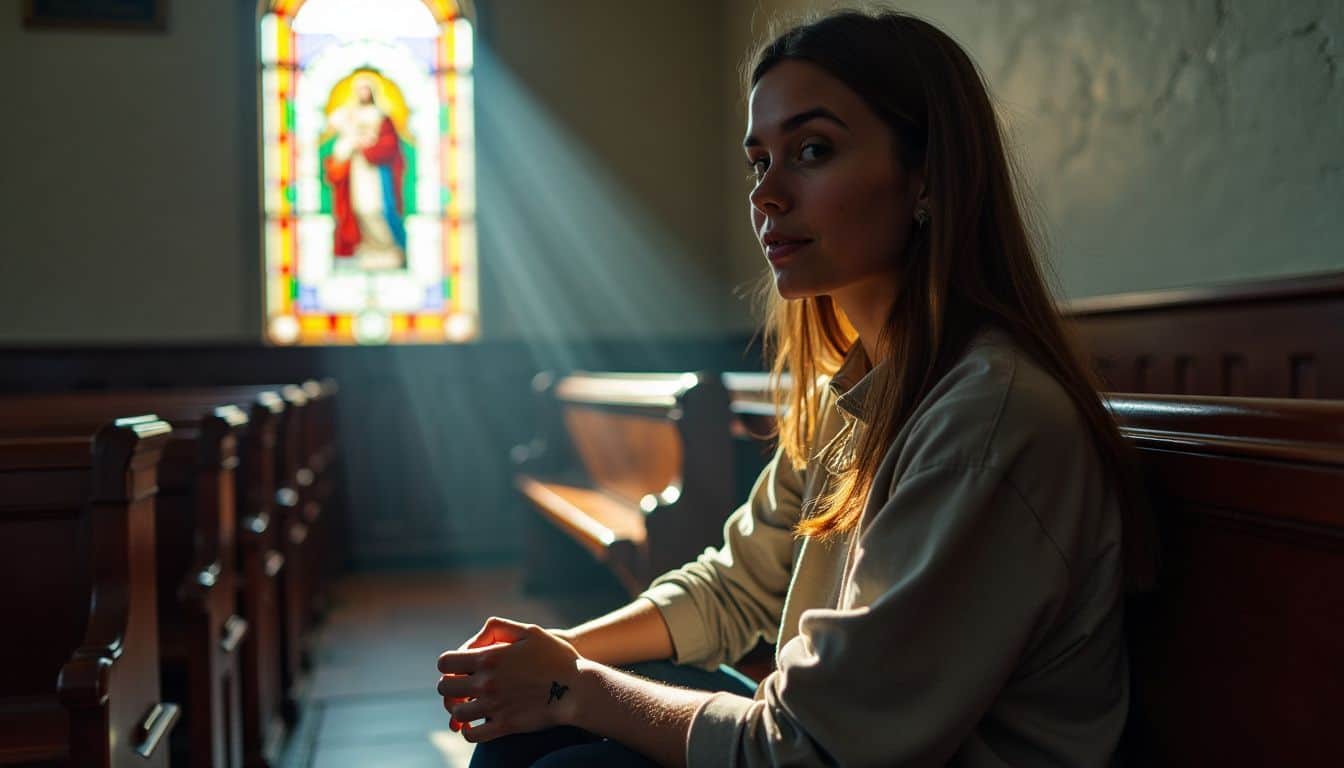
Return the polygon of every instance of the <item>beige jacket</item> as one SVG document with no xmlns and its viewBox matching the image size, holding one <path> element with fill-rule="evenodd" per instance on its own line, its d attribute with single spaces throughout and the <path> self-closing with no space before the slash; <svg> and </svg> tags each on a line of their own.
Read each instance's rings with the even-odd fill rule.
<svg viewBox="0 0 1344 768">
<path fill-rule="evenodd" d="M 829 385 L 817 442 L 823 448 L 800 473 L 777 454 L 756 483 L 750 499 L 727 520 L 723 545 L 660 577 L 643 595 L 660 609 L 671 631 L 677 662 L 709 667 L 741 658 L 761 637 L 777 642 L 777 670 L 761 683 L 754 699 L 718 693 L 695 714 L 686 751 L 689 766 L 1102 766 L 1110 763 L 1124 725 L 1129 691 L 1122 627 L 1121 530 L 1119 504 L 1108 486 L 1086 427 L 1062 387 L 997 330 L 983 331 L 914 413 L 883 459 L 857 532 L 830 546 L 795 537 L 791 529 L 824 491 L 832 468 L 852 453 L 862 398 L 872 380 L 862 355 L 851 355 Z"/>
</svg>

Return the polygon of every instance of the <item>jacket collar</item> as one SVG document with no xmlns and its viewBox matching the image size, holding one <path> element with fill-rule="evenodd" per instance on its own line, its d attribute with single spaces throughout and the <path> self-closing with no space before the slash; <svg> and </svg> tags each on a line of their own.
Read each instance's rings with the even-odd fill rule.
<svg viewBox="0 0 1344 768">
<path fill-rule="evenodd" d="M 831 378 L 828 385 L 835 397 L 836 405 L 846 413 L 866 423 L 865 412 L 865 402 L 869 391 L 872 387 L 874 379 L 887 365 L 886 361 L 876 366 L 871 365 L 860 343 L 856 341 L 846 354 L 839 369 Z"/>
</svg>

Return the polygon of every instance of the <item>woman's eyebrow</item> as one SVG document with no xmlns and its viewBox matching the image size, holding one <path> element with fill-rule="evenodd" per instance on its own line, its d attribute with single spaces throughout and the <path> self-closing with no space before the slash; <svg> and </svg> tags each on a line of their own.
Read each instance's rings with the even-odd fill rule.
<svg viewBox="0 0 1344 768">
<path fill-rule="evenodd" d="M 823 107 L 816 107 L 798 113 L 780 122 L 780 132 L 785 133 L 791 132 L 806 123 L 814 119 L 824 119 L 835 123 L 848 131 L 848 125 L 831 111 Z M 752 147 L 761 145 L 760 140 L 753 135 L 748 135 L 744 141 L 744 147 Z"/>
</svg>

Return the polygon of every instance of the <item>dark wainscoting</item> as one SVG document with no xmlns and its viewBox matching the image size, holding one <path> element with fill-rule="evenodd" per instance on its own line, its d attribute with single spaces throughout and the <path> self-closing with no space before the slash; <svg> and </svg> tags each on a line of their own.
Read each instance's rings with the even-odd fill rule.
<svg viewBox="0 0 1344 768">
<path fill-rule="evenodd" d="M 235 346 L 24 348 L 0 349 L 0 392 L 86 390 L 282 382 L 329 376 L 339 380 L 340 472 L 347 564 L 357 569 L 516 561 L 522 553 L 523 514 L 513 490 L 509 448 L 535 435 L 531 378 L 541 368 L 646 371 L 760 369 L 760 352 L 744 335 L 704 340 L 599 341 L 568 345 L 491 342 L 461 346 L 286 348 Z"/>
<path fill-rule="evenodd" d="M 1121 392 L 1227 396 L 1344 399 L 1344 276 L 1343 272 L 1221 286 L 1117 295 L 1074 301 L 1064 309 L 1110 390 Z"/>
</svg>

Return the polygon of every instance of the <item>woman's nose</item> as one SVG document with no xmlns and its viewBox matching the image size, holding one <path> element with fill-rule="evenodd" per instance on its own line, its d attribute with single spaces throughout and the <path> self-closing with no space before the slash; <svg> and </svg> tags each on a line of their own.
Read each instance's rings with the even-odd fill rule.
<svg viewBox="0 0 1344 768">
<path fill-rule="evenodd" d="M 767 172 L 765 176 L 760 179 L 749 195 L 749 200 L 752 208 L 763 213 L 776 214 L 786 212 L 791 204 L 790 196 L 782 183 L 778 175 Z"/>
</svg>

